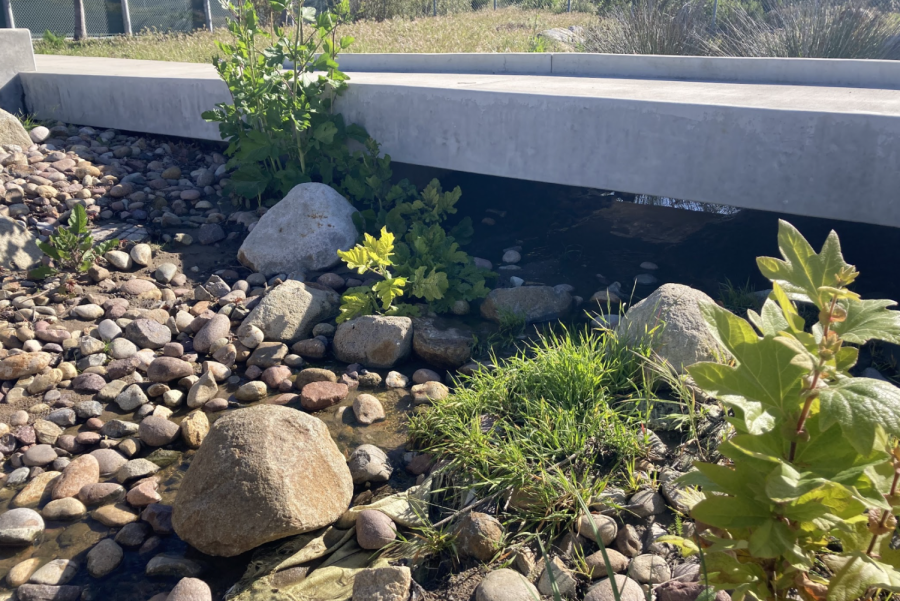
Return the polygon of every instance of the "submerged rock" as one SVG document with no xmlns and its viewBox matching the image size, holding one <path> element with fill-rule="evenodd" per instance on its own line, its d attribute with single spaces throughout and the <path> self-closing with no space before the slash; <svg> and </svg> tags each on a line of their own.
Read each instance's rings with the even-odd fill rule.
<svg viewBox="0 0 900 601">
<path fill-rule="evenodd" d="M 507 315 L 514 316 L 524 319 L 526 323 L 531 323 L 555 320 L 568 314 L 573 304 L 573 298 L 569 292 L 548 286 L 522 286 L 514 288 L 505 288 L 492 290 L 481 305 L 481 313 L 482 317 L 498 323 Z"/>
<path fill-rule="evenodd" d="M 238 252 L 238 260 L 250 269 L 268 275 L 306 271 L 322 271 L 338 263 L 337 251 L 350 249 L 356 243 L 358 232 L 352 218 L 356 209 L 342 196 L 328 185 L 317 183 L 304 183 L 295 187 L 278 203 L 263 215 L 243 243 Z"/>
<path fill-rule="evenodd" d="M 331 524 L 348 508 L 352 492 L 352 481 L 346 463 L 323 422 L 297 410 L 275 405 L 261 405 L 235 411 L 216 421 L 191 463 L 174 503 L 173 526 L 181 538 L 204 553 L 221 556 L 234 556 L 273 540 L 306 532 Z"/>
<path fill-rule="evenodd" d="M 440 320 L 433 318 L 418 318 L 413 320 L 414 327 L 413 348 L 415 354 L 427 362 L 438 367 L 448 369 L 455 369 L 468 362 L 471 358 L 474 337 L 472 331 L 464 326 L 455 324 L 446 320 Z"/>
</svg>

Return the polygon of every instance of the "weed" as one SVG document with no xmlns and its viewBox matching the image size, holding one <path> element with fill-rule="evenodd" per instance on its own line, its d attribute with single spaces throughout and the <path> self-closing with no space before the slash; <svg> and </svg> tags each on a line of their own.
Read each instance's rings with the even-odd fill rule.
<svg viewBox="0 0 900 601">
<path fill-rule="evenodd" d="M 59 227 L 49 238 L 49 242 L 38 242 L 39 248 L 49 257 L 55 261 L 58 268 L 68 271 L 82 273 L 88 271 L 96 259 L 119 245 L 118 239 L 111 239 L 96 245 L 88 229 L 88 218 L 84 205 L 76 204 L 72 210 L 68 222 L 68 227 Z M 57 272 L 57 268 L 42 266 L 29 271 L 29 277 L 39 279 L 45 278 Z"/>
<path fill-rule="evenodd" d="M 415 446 L 445 462 L 444 471 L 457 495 L 469 494 L 479 499 L 505 494 L 505 507 L 511 508 L 510 520 L 525 531 L 534 526 L 547 533 L 559 532 L 574 519 L 577 513 L 572 487 L 586 498 L 598 497 L 606 483 L 600 481 L 599 472 L 639 453 L 636 421 L 627 413 L 626 399 L 641 392 L 641 357 L 649 352 L 643 348 L 634 354 L 614 333 L 583 331 L 544 334 L 492 371 L 482 370 L 462 379 L 455 395 L 410 420 L 410 438 Z M 565 477 L 559 476 L 559 466 L 565 466 Z"/>
<path fill-rule="evenodd" d="M 748 279 L 746 283 L 739 287 L 734 285 L 730 280 L 726 278 L 725 282 L 720 284 L 719 289 L 719 303 L 731 312 L 744 317 L 749 309 L 758 310 L 762 304 L 755 292 L 755 288 Z"/>
</svg>

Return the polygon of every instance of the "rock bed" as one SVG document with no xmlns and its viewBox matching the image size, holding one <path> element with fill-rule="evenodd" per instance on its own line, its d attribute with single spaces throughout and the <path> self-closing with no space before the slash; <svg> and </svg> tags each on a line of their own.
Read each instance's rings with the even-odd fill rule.
<svg viewBox="0 0 900 601">
<path fill-rule="evenodd" d="M 0 402 L 0 447 L 8 461 L 2 493 L 10 508 L 0 516 L 0 544 L 21 549 L 5 579 L 20 600 L 104 598 L 103 579 L 135 566 L 150 578 L 166 577 L 175 587 L 153 597 L 154 601 L 213 599 L 204 562 L 186 552 L 182 539 L 208 554 L 234 555 L 297 531 L 285 524 L 244 523 L 239 540 L 222 542 L 223 524 L 247 516 L 197 494 L 174 501 L 187 465 L 213 426 L 224 431 L 246 411 L 256 411 L 272 424 L 265 432 L 238 432 L 202 449 L 233 449 L 249 435 L 252 450 L 270 445 L 266 435 L 303 427 L 279 412 L 284 405 L 330 417 L 331 438 L 341 441 L 347 423 L 363 432 L 397 416 L 385 399 L 409 398 L 407 410 L 446 398 L 445 372 L 477 370 L 471 356 L 474 334 L 467 323 L 436 318 L 364 317 L 335 327 L 340 290 L 362 283 L 344 271 L 285 273 L 267 276 L 240 268 L 221 269 L 196 283 L 170 255 L 142 241 L 156 239 L 186 250 L 194 242 L 228 248 L 241 234 L 223 229 L 229 222 L 253 228 L 259 214 L 221 210 L 226 172 L 221 154 L 151 139 L 61 125 L 32 131 L 37 147 L 0 147 L 0 176 L 5 202 L 0 211 L 42 236 L 50 232 L 76 203 L 82 203 L 97 223 L 96 237 L 127 240 L 72 287 L 28 282 L 21 273 L 5 281 L 0 292 Z M 595 515 L 617 571 L 629 574 L 619 584 L 630 601 L 651 585 L 661 601 L 696 597 L 696 567 L 682 567 L 667 547 L 655 543 L 669 505 L 680 506 L 679 489 L 665 479 L 660 493 L 648 489 L 615 500 L 627 509 L 618 519 Z M 511 287 L 495 290 L 477 310 L 492 322 L 511 310 L 536 323 L 569 314 L 581 301 L 569 285 L 529 286 L 515 275 L 521 248 L 508 248 L 500 260 Z M 386 453 L 377 444 L 360 444 L 366 436 L 343 436 L 355 442 L 337 462 L 350 470 L 342 495 L 360 491 L 353 506 L 372 500 L 371 490 L 407 471 L 405 486 L 424 479 L 434 464 L 426 455 Z M 533 580 L 533 585 L 508 569 L 493 571 L 475 590 L 478 600 L 530 599 L 534 590 L 549 595 L 548 566 L 525 549 L 518 551 L 513 567 Z M 581 528 L 560 542 L 550 569 L 567 593 L 586 588 L 571 571 L 576 547 L 597 578 L 602 575 L 589 529 Z M 460 554 L 478 561 L 489 561 L 503 532 L 495 517 L 472 511 L 458 524 Z M 384 567 L 362 572 L 354 586 L 354 599 L 405 599 L 413 583 L 407 567 Z M 396 524 L 379 511 L 362 511 L 356 518 L 356 540 L 363 549 L 379 549 L 396 539 Z M 226 483 L 240 464 L 203 460 L 207 489 Z M 77 532 L 76 524 L 109 534 L 84 538 L 78 554 L 65 551 L 58 530 Z M 61 558 L 25 555 L 52 532 Z M 600 290 L 590 301 L 617 303 L 619 288 Z M 602 582 L 583 597 L 590 601 L 611 599 Z M 411 356 L 430 365 L 416 370 L 393 370 Z M 326 364 L 334 358 L 343 364 L 338 370 L 308 366 Z M 336 518 L 322 506 L 322 526 Z M 470 312 L 468 304 L 454 309 L 459 316 Z M 280 461 L 261 457 L 267 469 Z M 204 516 L 224 511 L 213 523 Z M 181 230 L 160 235 L 159 228 Z"/>
</svg>

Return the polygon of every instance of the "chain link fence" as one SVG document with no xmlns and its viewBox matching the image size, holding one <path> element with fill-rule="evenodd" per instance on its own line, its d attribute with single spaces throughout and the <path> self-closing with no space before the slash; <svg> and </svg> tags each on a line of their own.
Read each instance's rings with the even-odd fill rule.
<svg viewBox="0 0 900 601">
<path fill-rule="evenodd" d="M 84 6 L 87 35 L 93 37 L 113 36 L 127 33 L 123 7 L 127 4 L 132 33 L 137 34 L 144 30 L 190 32 L 207 26 L 206 6 L 208 5 L 214 28 L 226 25 L 228 13 L 220 5 L 218 0 L 149 0 L 81 0 Z M 35 39 L 42 37 L 46 30 L 57 36 L 73 37 L 74 31 L 75 0 L 8 0 L 15 27 L 29 29 Z M 10 27 L 4 11 L 0 11 L 0 27 Z"/>
</svg>

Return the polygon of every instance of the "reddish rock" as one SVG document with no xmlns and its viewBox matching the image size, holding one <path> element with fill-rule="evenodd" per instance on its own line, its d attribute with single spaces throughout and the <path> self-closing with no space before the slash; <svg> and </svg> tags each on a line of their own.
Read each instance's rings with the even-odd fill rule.
<svg viewBox="0 0 900 601">
<path fill-rule="evenodd" d="M 78 499 L 88 506 L 104 505 L 117 503 L 124 499 L 126 495 L 126 491 L 121 485 L 110 482 L 85 485 L 78 493 Z"/>
<path fill-rule="evenodd" d="M 289 378 L 291 374 L 290 368 L 284 365 L 268 367 L 262 372 L 261 379 L 269 388 L 274 389 L 279 388 L 280 384 Z"/>
<path fill-rule="evenodd" d="M 304 386 L 301 392 L 301 404 L 303 408 L 309 411 L 315 411 L 327 408 L 343 400 L 349 393 L 348 387 L 344 384 L 325 381 L 313 382 Z"/>
<path fill-rule="evenodd" d="M 155 534 L 160 535 L 169 535 L 173 533 L 172 518 L 172 506 L 158 503 L 154 503 L 147 506 L 141 514 L 141 518 L 151 526 Z"/>
<path fill-rule="evenodd" d="M 63 471 L 61 475 L 56 481 L 52 494 L 53 500 L 58 499 L 77 496 L 84 486 L 97 483 L 100 477 L 100 468 L 97 459 L 91 455 L 82 455 L 75 458 Z"/>
<path fill-rule="evenodd" d="M 135 507 L 144 507 L 154 503 L 159 503 L 161 498 L 157 491 L 158 487 L 158 482 L 154 479 L 148 479 L 141 482 L 126 493 L 126 501 L 131 505 Z"/>
<path fill-rule="evenodd" d="M 151 382 L 160 382 L 165 383 L 183 378 L 194 374 L 194 370 L 192 364 L 177 358 L 165 356 L 154 359 L 147 371 L 147 376 Z"/>
</svg>

